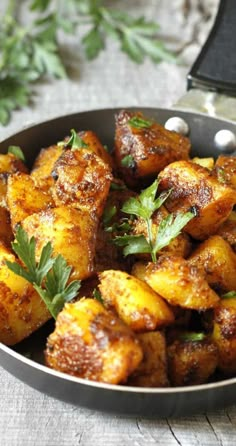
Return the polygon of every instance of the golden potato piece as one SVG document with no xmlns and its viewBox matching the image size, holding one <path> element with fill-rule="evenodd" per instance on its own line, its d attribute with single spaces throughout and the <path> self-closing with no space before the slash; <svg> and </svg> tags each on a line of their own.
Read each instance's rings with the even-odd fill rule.
<svg viewBox="0 0 236 446">
<path fill-rule="evenodd" d="M 216 160 L 214 172 L 216 176 L 220 182 L 225 183 L 232 187 L 236 188 L 236 157 L 234 156 L 228 156 L 220 155 Z"/>
<path fill-rule="evenodd" d="M 164 300 L 147 285 L 147 284 L 125 272 L 116 270 L 108 270 L 99 274 L 100 282 L 99 289 L 102 295 L 105 306 L 111 309 L 115 309 L 120 318 L 135 331 L 146 331 L 155 330 L 155 328 L 164 326 L 173 323 L 174 319 L 172 312 Z"/>
<path fill-rule="evenodd" d="M 227 299 L 221 299 L 219 303 L 214 310 L 214 315 L 213 330 L 212 339 L 216 344 L 218 348 L 219 354 L 219 362 L 218 367 L 224 374 L 228 375 L 232 375 L 236 373 L 236 298 L 229 298 Z"/>
<path fill-rule="evenodd" d="M 52 189 L 52 194 L 57 206 L 68 205 L 75 207 L 83 208 L 91 212 L 95 212 L 99 217 L 102 215 L 105 203 L 109 190 L 112 177 L 110 167 L 102 161 L 102 159 L 93 153 L 89 152 L 85 149 L 78 150 L 65 150 L 55 165 L 54 171 L 54 175 L 56 179 L 55 184 Z"/>
<path fill-rule="evenodd" d="M 113 164 L 113 160 L 111 156 L 102 144 L 95 132 L 89 130 L 85 131 L 79 131 L 78 134 L 81 137 L 85 144 L 89 145 L 86 149 L 87 151 L 92 152 L 99 157 L 112 168 Z"/>
<path fill-rule="evenodd" d="M 9 269 L 5 263 L 6 260 L 13 262 L 17 261 L 13 253 L 2 244 L 0 242 L 0 341 L 7 345 L 14 345 L 30 335 L 34 331 L 44 324 L 51 316 L 42 300 L 34 289 L 32 285 L 23 278 L 16 275 Z"/>
<path fill-rule="evenodd" d="M 27 217 L 31 215 L 49 207 L 53 206 L 53 200 L 50 194 L 47 193 L 35 186 L 33 179 L 27 174 L 21 172 L 11 175 L 8 181 L 7 194 L 7 202 L 8 206 L 11 216 L 11 222 L 13 230 L 15 229 L 16 225 L 20 223 Z"/>
<path fill-rule="evenodd" d="M 167 209 L 171 212 L 186 212 L 192 208 L 196 209 L 197 216 L 190 221 L 186 226 L 184 230 L 196 239 L 202 240 L 214 234 L 222 223 L 226 220 L 231 212 L 233 207 L 236 202 L 236 191 L 229 187 L 220 183 L 208 170 L 199 165 L 189 161 L 178 161 L 169 165 L 159 174 L 160 182 L 160 190 L 173 190 L 165 203 Z"/>
<path fill-rule="evenodd" d="M 229 216 L 227 220 L 220 226 L 217 232 L 218 235 L 222 237 L 231 245 L 232 249 L 236 252 L 236 212 L 232 211 Z"/>
<path fill-rule="evenodd" d="M 96 299 L 82 299 L 75 303 L 66 304 L 64 308 L 59 314 L 56 323 L 55 331 L 48 337 L 46 352 L 46 364 L 57 370 L 79 377 L 102 382 L 114 384 L 125 382 L 130 374 L 134 371 L 141 361 L 143 356 L 142 350 L 137 339 L 131 330 L 111 312 L 105 309 L 102 304 L 95 300 Z"/>
<path fill-rule="evenodd" d="M 169 382 L 167 374 L 167 358 L 165 337 L 162 332 L 154 331 L 156 332 L 149 332 L 136 335 L 142 347 L 143 353 L 143 360 L 137 368 L 129 378 L 128 384 L 141 387 L 165 387 L 169 385 Z"/>
<path fill-rule="evenodd" d="M 52 172 L 54 167 L 54 165 L 57 160 L 61 155 L 63 151 L 63 145 L 52 145 L 47 148 L 41 149 L 35 161 L 31 172 L 31 176 L 37 186 L 46 190 L 50 189 L 50 187 L 54 185 L 54 180 L 52 176 Z"/>
<path fill-rule="evenodd" d="M 213 157 L 203 158 L 195 157 L 191 159 L 191 161 L 197 164 L 210 170 L 212 170 L 214 167 L 214 159 Z"/>
<path fill-rule="evenodd" d="M 0 206 L 0 241 L 3 242 L 9 247 L 11 246 L 11 241 L 13 241 L 14 237 L 11 227 L 11 224 L 10 215 L 7 209 L 3 207 Z"/>
<path fill-rule="evenodd" d="M 190 148 L 190 140 L 187 138 L 175 132 L 171 132 L 155 122 L 150 122 L 150 126 L 142 128 L 136 128 L 130 124 L 131 118 L 137 118 L 143 120 L 148 120 L 139 112 L 134 113 L 123 110 L 116 116 L 115 147 L 114 153 L 117 166 L 120 173 L 126 184 L 132 187 L 137 185 L 141 179 L 155 178 L 160 171 L 171 162 L 181 159 L 188 159 Z M 124 158 L 129 156 L 132 162 L 124 165 Z"/>
<path fill-rule="evenodd" d="M 47 242 L 51 242 L 54 256 L 61 254 L 72 268 L 71 280 L 77 279 L 82 280 L 90 276 L 93 272 L 93 263 L 95 251 L 95 246 L 97 227 L 97 219 L 93 214 L 82 210 L 72 208 L 68 206 L 62 206 L 57 208 L 45 210 L 31 215 L 22 221 L 22 226 L 30 238 L 34 236 L 36 240 L 36 259 L 38 262 L 43 247 Z"/>
<path fill-rule="evenodd" d="M 171 345 L 167 347 L 168 363 L 169 378 L 172 386 L 182 386 L 197 385 L 205 383 L 214 372 L 218 363 L 218 353 L 216 345 L 210 340 L 206 338 L 206 339 L 199 341 L 175 340 Z"/>
<path fill-rule="evenodd" d="M 150 263 L 146 269 L 146 280 L 150 287 L 168 301 L 172 305 L 178 305 L 182 307 L 202 311 L 216 306 L 219 300 L 219 296 L 211 289 L 201 272 L 197 267 L 193 267 L 183 258 L 172 256 L 165 257 L 163 256 L 158 259 L 157 263 Z"/>
<path fill-rule="evenodd" d="M 7 207 L 6 198 L 8 177 L 13 173 L 20 172 L 26 172 L 28 171 L 24 163 L 19 159 L 9 152 L 8 154 L 0 154 L 0 206 L 5 207 Z"/>
<path fill-rule="evenodd" d="M 226 292 L 236 289 L 236 255 L 228 243 L 223 238 L 218 235 L 214 235 L 200 244 L 188 259 L 189 263 L 193 266 L 196 266 L 204 271 L 206 279 L 210 286 L 219 292 Z"/>
</svg>

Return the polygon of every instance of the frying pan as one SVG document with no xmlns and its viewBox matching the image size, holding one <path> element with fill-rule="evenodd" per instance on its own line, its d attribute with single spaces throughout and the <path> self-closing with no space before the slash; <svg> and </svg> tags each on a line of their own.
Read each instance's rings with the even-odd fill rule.
<svg viewBox="0 0 236 446">
<path fill-rule="evenodd" d="M 216 409 L 236 402 L 236 378 L 227 379 L 196 386 L 172 388 L 147 388 L 104 384 L 73 377 L 50 369 L 43 364 L 43 353 L 47 336 L 53 329 L 53 321 L 48 323 L 21 343 L 11 348 L 0 343 L 0 364 L 16 377 L 38 390 L 56 398 L 87 408 L 119 414 L 126 414 L 130 416 L 155 417 L 165 417 L 186 415 Z M 0 144 L 0 152 L 5 153 L 9 145 L 18 145 L 23 148 L 27 159 L 32 163 L 40 148 L 45 147 L 61 139 L 70 132 L 71 127 L 80 130 L 89 129 L 95 131 L 103 143 L 112 148 L 114 133 L 114 116 L 119 110 L 115 108 L 74 114 L 44 122 L 15 134 Z M 236 124 L 231 120 L 220 119 L 193 112 L 162 109 L 143 108 L 139 107 L 131 110 L 141 110 L 145 115 L 154 119 L 164 125 L 169 118 L 177 115 L 187 123 L 192 144 L 192 155 L 203 157 L 220 155 L 215 146 L 214 139 L 217 132 L 223 129 L 231 131 L 236 135 Z M 222 35 L 234 13 L 234 23 L 236 23 L 236 0 L 229 0 L 220 4 L 220 21 L 218 14 L 217 24 L 214 28 L 214 49 L 218 35 Z M 212 85 L 212 72 L 207 74 L 209 83 L 207 87 L 217 89 L 222 93 L 236 93 L 235 79 L 228 77 L 226 82 L 216 86 L 213 79 Z M 233 44 L 226 47 L 231 51 L 236 50 L 236 38 Z M 230 70 L 231 75 L 235 67 L 235 58 Z M 204 49 L 204 62 L 208 52 Z M 194 72 L 194 76 L 198 76 L 198 67 Z M 236 78 L 236 69 L 234 73 Z"/>
</svg>

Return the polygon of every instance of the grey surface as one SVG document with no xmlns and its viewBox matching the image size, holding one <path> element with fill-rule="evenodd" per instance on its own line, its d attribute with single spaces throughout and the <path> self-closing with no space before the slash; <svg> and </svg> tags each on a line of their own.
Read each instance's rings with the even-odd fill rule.
<svg viewBox="0 0 236 446">
<path fill-rule="evenodd" d="M 164 63 L 157 66 L 146 60 L 144 65 L 136 66 L 118 51 L 114 43 L 109 44 L 106 51 L 98 59 L 91 63 L 86 63 L 81 55 L 79 62 L 74 56 L 72 65 L 73 80 L 47 82 L 35 88 L 34 104 L 23 111 L 16 111 L 9 126 L 5 128 L 0 128 L 0 140 L 25 127 L 52 117 L 74 112 L 97 108 L 134 105 L 151 106 L 171 106 L 185 90 L 185 77 L 188 70 L 206 36 L 217 6 L 218 0 L 173 0 L 169 3 L 165 0 L 133 0 L 124 3 L 136 12 L 142 12 L 145 6 L 148 16 L 157 18 L 162 24 L 161 32 L 169 43 L 180 55 L 183 64 L 176 66 Z M 206 414 L 178 419 L 158 420 L 130 419 L 102 414 L 69 405 L 45 396 L 23 384 L 0 368 L 0 446 L 52 446 L 97 445 L 125 446 L 168 445 L 196 446 L 203 445 L 222 446 L 235 445 L 236 419 L 236 407 Z M 64 55 L 80 49 L 76 38 L 64 41 Z M 1 0 L 0 11 L 4 8 L 7 0 Z"/>
</svg>

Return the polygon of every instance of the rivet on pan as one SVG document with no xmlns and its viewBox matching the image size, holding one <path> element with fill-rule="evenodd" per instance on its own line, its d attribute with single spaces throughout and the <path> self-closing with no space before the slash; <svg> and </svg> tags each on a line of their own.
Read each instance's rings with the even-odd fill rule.
<svg viewBox="0 0 236 446">
<path fill-rule="evenodd" d="M 167 130 L 174 131 L 180 134 L 185 136 L 188 135 L 189 131 L 189 127 L 186 121 L 185 120 L 181 118 L 176 116 L 177 117 L 172 117 L 167 120 L 165 124 L 165 127 Z"/>
<path fill-rule="evenodd" d="M 222 129 L 215 134 L 214 141 L 216 148 L 220 151 L 226 153 L 230 153 L 236 150 L 236 138 L 235 134 L 231 131 L 230 130 Z"/>
</svg>

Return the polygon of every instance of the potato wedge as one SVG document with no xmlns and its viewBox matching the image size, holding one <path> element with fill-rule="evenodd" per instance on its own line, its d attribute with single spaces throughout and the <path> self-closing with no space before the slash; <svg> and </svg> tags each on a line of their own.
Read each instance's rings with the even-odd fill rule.
<svg viewBox="0 0 236 446">
<path fill-rule="evenodd" d="M 16 275 L 11 271 L 9 269 L 5 263 L 6 260 L 13 262 L 17 261 L 13 253 L 0 242 L 0 341 L 7 345 L 14 345 L 27 337 L 45 323 L 51 316 L 44 303 L 34 289 L 32 285 L 23 278 Z"/>
<path fill-rule="evenodd" d="M 27 174 L 21 172 L 11 175 L 8 181 L 7 194 L 7 202 L 11 217 L 11 222 L 13 230 L 15 230 L 16 225 L 22 222 L 28 216 L 53 206 L 53 200 L 50 194 L 46 192 L 35 186 L 33 179 Z"/>
<path fill-rule="evenodd" d="M 54 175 L 56 179 L 55 183 L 52 189 L 52 194 L 56 204 L 56 206 L 67 205 L 84 209 L 90 212 L 95 212 L 99 218 L 101 217 L 108 194 L 112 177 L 110 167 L 99 157 L 93 153 L 89 152 L 85 149 L 78 150 L 65 150 L 55 165 L 54 170 Z"/>
<path fill-rule="evenodd" d="M 216 160 L 214 172 L 216 176 L 220 182 L 225 183 L 232 187 L 236 188 L 236 157 L 234 156 L 228 156 L 220 155 Z"/>
<path fill-rule="evenodd" d="M 99 274 L 100 283 L 99 288 L 105 306 L 110 309 L 115 309 L 120 318 L 135 331 L 150 331 L 166 325 L 172 324 L 174 320 L 174 316 L 167 303 L 145 283 L 123 271 L 113 270 L 108 270 Z"/>
<path fill-rule="evenodd" d="M 193 267 L 183 258 L 172 256 L 167 257 L 163 256 L 158 259 L 157 263 L 149 263 L 146 269 L 146 280 L 151 288 L 165 299 L 172 305 L 178 305 L 182 307 L 202 311 L 215 307 L 219 301 L 219 297 L 209 286 L 199 268 Z"/>
<path fill-rule="evenodd" d="M 72 268 L 71 280 L 77 279 L 82 280 L 90 276 L 94 270 L 94 263 L 95 247 L 97 227 L 97 218 L 91 213 L 87 212 L 67 206 L 62 206 L 57 208 L 45 210 L 31 215 L 22 221 L 22 226 L 30 238 L 34 236 L 36 240 L 36 259 L 38 261 L 44 245 L 48 242 L 51 242 L 53 249 L 53 255 L 61 254 Z"/>
<path fill-rule="evenodd" d="M 227 220 L 220 226 L 217 232 L 218 235 L 222 237 L 231 245 L 232 249 L 236 252 L 236 212 L 232 211 L 229 216 Z"/>
<path fill-rule="evenodd" d="M 96 381 L 114 384 L 125 382 L 130 374 L 134 371 L 141 361 L 143 356 L 141 347 L 133 332 L 111 312 L 105 309 L 102 304 L 95 300 L 96 299 L 82 299 L 75 303 L 66 304 L 64 308 L 59 314 L 56 323 L 55 331 L 48 337 L 46 352 L 46 359 L 47 365 L 57 370 L 76 376 Z"/>
<path fill-rule="evenodd" d="M 233 207 L 236 202 L 236 191 L 230 187 L 222 184 L 205 168 L 195 163 L 188 161 L 179 161 L 169 164 L 159 175 L 160 181 L 160 190 L 173 190 L 165 203 L 165 205 L 170 212 L 185 212 L 194 207 L 198 215 L 188 223 L 184 229 L 188 233 L 194 238 L 201 240 L 205 239 L 216 232 L 219 227 L 228 217 L 231 212 Z"/>
<path fill-rule="evenodd" d="M 28 170 L 24 163 L 19 159 L 9 152 L 8 154 L 0 154 L 0 206 L 5 207 L 7 207 L 6 198 L 8 177 L 13 173 L 19 172 L 23 172 L 27 173 L 29 171 Z"/>
<path fill-rule="evenodd" d="M 187 260 L 192 266 L 196 266 L 204 271 L 206 279 L 210 286 L 221 293 L 233 290 L 236 290 L 236 255 L 228 243 L 223 238 L 218 235 L 214 235 L 200 244 Z"/>
<path fill-rule="evenodd" d="M 3 207 L 0 206 L 0 242 L 4 242 L 5 245 L 10 248 L 11 244 L 12 240 L 13 242 L 14 236 L 11 228 L 11 224 L 10 215 L 7 209 Z"/>
<path fill-rule="evenodd" d="M 140 364 L 129 378 L 128 383 L 130 385 L 145 387 L 165 387 L 169 385 L 169 382 L 167 374 L 167 357 L 165 336 L 162 332 L 156 331 L 154 332 L 150 332 L 138 334 L 137 337 L 139 341 L 143 351 L 143 359 Z"/>
<path fill-rule="evenodd" d="M 31 172 L 31 176 L 38 187 L 47 191 L 53 186 L 54 180 L 52 176 L 52 172 L 54 167 L 54 165 L 57 160 L 61 155 L 63 151 L 63 145 L 52 145 L 47 148 L 41 149 L 35 161 Z"/>
<path fill-rule="evenodd" d="M 181 159 L 188 159 L 190 148 L 190 140 L 178 133 L 169 131 L 159 124 L 150 121 L 150 126 L 142 128 L 136 128 L 130 124 L 130 120 L 135 117 L 144 120 L 148 120 L 140 113 L 134 113 L 123 110 L 116 117 L 115 146 L 115 156 L 116 164 L 121 175 L 127 185 L 136 187 L 139 182 L 148 178 L 155 178 L 160 171 L 171 162 Z M 125 165 L 124 160 L 128 155 L 133 162 Z"/>
</svg>

